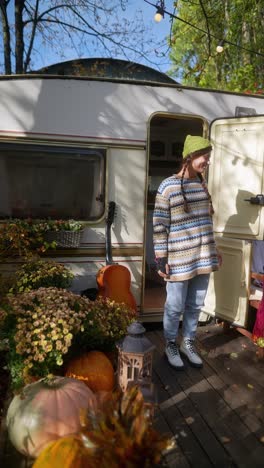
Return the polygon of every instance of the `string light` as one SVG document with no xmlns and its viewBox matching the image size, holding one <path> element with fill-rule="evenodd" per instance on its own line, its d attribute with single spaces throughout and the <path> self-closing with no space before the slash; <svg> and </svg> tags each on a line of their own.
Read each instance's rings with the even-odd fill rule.
<svg viewBox="0 0 264 468">
<path fill-rule="evenodd" d="M 157 7 L 156 15 L 155 13 L 154 19 L 156 22 L 160 22 L 164 17 L 164 0 L 159 0 L 156 4 L 156 9 Z"/>
<path fill-rule="evenodd" d="M 221 40 L 217 46 L 216 48 L 216 52 L 218 53 L 222 53 L 224 49 L 224 40 Z"/>
<path fill-rule="evenodd" d="M 166 13 L 170 18 L 176 19 L 203 33 L 212 38 L 216 39 L 220 42 L 219 43 L 216 49 L 217 53 L 222 53 L 224 49 L 223 45 L 220 43 L 222 42 L 229 45 L 233 46 L 237 48 L 256 55 L 264 57 L 264 53 L 257 52 L 239 45 L 225 39 L 226 40 L 221 40 L 216 36 L 205 30 L 196 26 L 189 22 L 165 10 L 165 0 L 161 0 L 159 1 L 155 4 L 151 2 L 148 0 L 144 0 L 144 1 L 157 9 L 157 13 L 155 14 L 158 14 L 160 9 L 160 12 L 161 18 L 155 21 L 161 21 L 162 17 L 163 19 Z"/>
</svg>

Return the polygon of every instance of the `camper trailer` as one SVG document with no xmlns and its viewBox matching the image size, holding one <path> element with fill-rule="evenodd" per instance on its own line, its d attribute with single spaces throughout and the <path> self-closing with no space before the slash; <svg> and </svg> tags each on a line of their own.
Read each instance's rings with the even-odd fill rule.
<svg viewBox="0 0 264 468">
<path fill-rule="evenodd" d="M 214 223 L 216 239 L 223 256 L 223 265 L 220 271 L 212 275 L 203 317 L 215 316 L 246 328 L 248 323 L 251 276 L 254 241 L 263 241 L 264 219 L 263 201 L 264 129 L 264 96 L 215 91 L 182 86 L 170 80 L 155 79 L 139 77 L 116 78 L 45 74 L 41 73 L 23 76 L 0 77 L 0 220 L 12 218 L 42 218 L 82 220 L 86 225 L 79 248 L 58 249 L 50 252 L 50 257 L 70 267 L 74 274 L 73 291 L 79 293 L 97 288 L 96 276 L 99 269 L 106 265 L 106 230 L 109 202 L 115 202 L 114 218 L 108 227 L 111 254 L 114 262 L 126 267 L 131 275 L 131 291 L 135 299 L 140 319 L 144 321 L 161 321 L 165 294 L 165 283 L 157 276 L 152 239 L 152 216 L 156 191 L 162 179 L 174 173 L 180 162 L 184 138 L 189 134 L 210 137 L 214 147 L 208 175 L 209 188 L 215 208 Z M 7 263 L 1 269 L 9 268 Z"/>
</svg>

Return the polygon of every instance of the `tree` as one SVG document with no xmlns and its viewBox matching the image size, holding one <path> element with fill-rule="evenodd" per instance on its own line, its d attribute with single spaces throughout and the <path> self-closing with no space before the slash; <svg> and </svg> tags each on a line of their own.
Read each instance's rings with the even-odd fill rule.
<svg viewBox="0 0 264 468">
<path fill-rule="evenodd" d="M 89 56 L 91 48 L 96 50 L 99 56 L 103 53 L 109 57 L 115 56 L 135 60 L 143 57 L 148 61 L 148 52 L 147 47 L 151 47 L 153 40 L 150 36 L 148 46 L 144 40 L 147 31 L 142 16 L 142 12 L 136 12 L 133 21 L 128 21 L 125 16 L 125 10 L 130 0 L 0 0 L 0 32 L 2 28 L 2 45 L 0 41 L 0 68 L 7 74 L 19 74 L 34 70 L 43 49 L 59 55 L 61 61 L 65 56 L 65 51 L 74 50 L 78 58 L 82 56 Z"/>
<path fill-rule="evenodd" d="M 264 78 L 263 74 L 264 62 L 263 36 L 264 18 L 264 0 L 202 0 L 190 1 L 185 0 L 176 2 L 176 16 L 180 18 L 174 20 L 171 39 L 172 46 L 170 55 L 173 65 L 170 74 L 184 84 L 210 88 L 223 89 L 235 91 L 264 92 Z M 220 40 L 223 40 L 223 53 L 217 53 L 216 48 Z"/>
</svg>

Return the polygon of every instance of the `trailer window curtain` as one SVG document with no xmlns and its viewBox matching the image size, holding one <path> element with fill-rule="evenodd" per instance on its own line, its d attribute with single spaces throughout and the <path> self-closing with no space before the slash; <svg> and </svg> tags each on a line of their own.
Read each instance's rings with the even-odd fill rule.
<svg viewBox="0 0 264 468">
<path fill-rule="evenodd" d="M 92 149 L 55 146 L 47 146 L 6 143 L 0 145 L 0 218 L 31 218 L 72 219 L 88 221 L 93 221 L 101 218 L 105 209 L 104 203 L 105 197 L 105 163 L 106 155 L 104 149 Z"/>
</svg>

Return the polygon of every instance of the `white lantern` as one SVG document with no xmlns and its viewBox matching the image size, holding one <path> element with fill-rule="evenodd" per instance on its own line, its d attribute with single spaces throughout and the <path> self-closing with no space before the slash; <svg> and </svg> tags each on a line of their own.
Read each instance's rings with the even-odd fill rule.
<svg viewBox="0 0 264 468">
<path fill-rule="evenodd" d="M 118 383 L 123 392 L 126 390 L 127 386 L 131 383 L 141 379 L 151 379 L 152 373 L 153 353 L 155 346 L 145 337 L 145 329 L 141 323 L 137 322 L 134 322 L 127 328 L 128 334 L 124 339 L 117 343 L 118 353 Z"/>
</svg>

